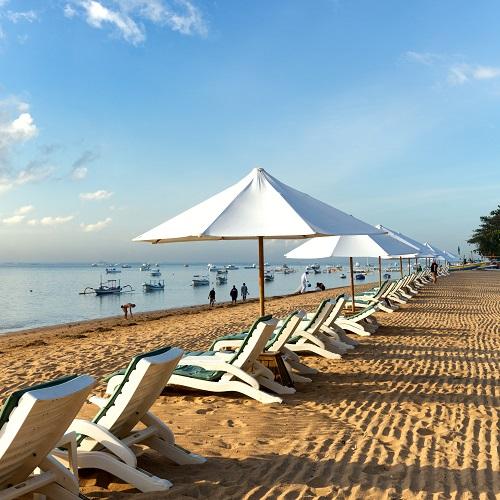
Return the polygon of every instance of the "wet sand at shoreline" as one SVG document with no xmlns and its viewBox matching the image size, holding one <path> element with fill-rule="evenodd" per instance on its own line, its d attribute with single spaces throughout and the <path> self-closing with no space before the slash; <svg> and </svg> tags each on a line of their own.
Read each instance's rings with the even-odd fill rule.
<svg viewBox="0 0 500 500">
<path fill-rule="evenodd" d="M 297 394 L 285 396 L 283 405 L 265 405 L 236 394 L 219 395 L 168 389 L 155 404 L 152 410 L 172 428 L 180 445 L 209 458 L 207 464 L 181 467 L 170 464 L 151 451 L 138 461 L 142 467 L 175 483 L 170 492 L 141 494 L 104 473 L 82 473 L 82 492 L 89 496 L 103 498 L 357 498 L 439 498 L 494 499 L 500 492 L 498 441 L 499 392 L 500 275 L 493 272 L 457 272 L 425 288 L 416 298 L 393 314 L 377 313 L 381 327 L 375 335 L 359 340 L 361 345 L 338 362 L 309 356 L 304 361 L 320 370 L 311 384 L 297 384 Z M 107 374 L 126 365 L 133 355 L 162 345 L 176 345 L 191 350 L 207 348 L 215 337 L 249 326 L 258 313 L 258 304 L 254 302 L 235 307 L 195 308 L 188 311 L 148 313 L 135 316 L 131 321 L 115 318 L 47 328 L 0 337 L 1 366 L 0 375 L 1 399 L 17 388 L 70 373 L 88 373 L 100 380 Z M 271 299 L 266 311 L 280 317 L 297 308 L 314 309 L 321 299 L 341 292 L 337 290 Z M 91 417 L 97 410 L 86 404 L 80 415 Z"/>
</svg>

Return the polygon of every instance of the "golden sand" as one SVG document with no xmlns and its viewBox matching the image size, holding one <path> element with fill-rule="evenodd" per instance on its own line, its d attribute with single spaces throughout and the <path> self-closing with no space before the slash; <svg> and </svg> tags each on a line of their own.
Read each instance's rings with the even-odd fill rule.
<svg viewBox="0 0 500 500">
<path fill-rule="evenodd" d="M 310 384 L 297 384 L 298 392 L 280 405 L 265 405 L 235 394 L 221 395 L 168 389 L 152 408 L 173 430 L 179 444 L 208 458 L 207 464 L 181 467 L 169 464 L 153 451 L 140 458 L 140 466 L 175 483 L 169 493 L 143 494 L 103 473 L 85 472 L 81 477 L 82 493 L 95 498 L 211 498 L 215 499 L 306 498 L 378 499 L 421 498 L 493 499 L 500 497 L 498 422 L 499 411 L 500 275 L 494 272 L 458 272 L 425 288 L 416 298 L 393 314 L 377 313 L 381 327 L 373 337 L 358 339 L 363 344 L 337 362 L 309 356 L 304 360 L 321 371 Z M 235 307 L 197 308 L 185 312 L 138 315 L 130 322 L 117 318 L 44 329 L 0 339 L 2 362 L 0 369 L 1 398 L 19 387 L 70 373 L 88 373 L 101 380 L 104 375 L 126 365 L 134 354 L 163 345 L 177 345 L 189 350 L 206 348 L 216 336 L 247 327 L 258 314 L 258 304 L 251 303 Z M 300 307 L 312 310 L 322 298 L 333 295 L 330 291 L 270 300 L 267 311 L 280 316 Z M 90 404 L 85 406 L 80 415 L 90 417 L 96 411 Z"/>
</svg>

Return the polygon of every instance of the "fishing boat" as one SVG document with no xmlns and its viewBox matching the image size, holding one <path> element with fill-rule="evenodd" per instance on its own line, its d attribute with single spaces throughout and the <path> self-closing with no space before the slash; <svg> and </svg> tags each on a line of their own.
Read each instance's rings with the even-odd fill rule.
<svg viewBox="0 0 500 500">
<path fill-rule="evenodd" d="M 125 269 L 131 268 L 131 265 L 127 264 L 122 264 L 122 265 L 121 267 Z"/>
<path fill-rule="evenodd" d="M 244 266 L 244 269 L 254 269 L 256 268 L 256 264 L 254 264 L 250 265 Z"/>
<path fill-rule="evenodd" d="M 358 280 L 365 280 L 365 275 L 361 273 L 357 273 L 355 276 L 355 279 Z"/>
<path fill-rule="evenodd" d="M 386 272 L 383 276 L 384 279 L 389 279 L 391 278 L 391 274 L 387 273 Z"/>
<path fill-rule="evenodd" d="M 121 273 L 121 270 L 120 270 L 115 267 L 109 267 L 105 269 L 107 275 L 108 274 L 112 274 Z"/>
<path fill-rule="evenodd" d="M 144 292 L 163 291 L 165 287 L 165 285 L 164 280 L 150 280 L 149 283 L 143 283 L 143 286 Z"/>
<path fill-rule="evenodd" d="M 274 272 L 272 271 L 265 271 L 264 274 L 264 281 L 273 281 L 274 279 Z"/>
<path fill-rule="evenodd" d="M 346 276 L 343 272 L 340 276 L 341 279 L 345 279 L 346 277 Z"/>
<path fill-rule="evenodd" d="M 236 266 L 231 264 L 225 266 L 225 269 L 230 270 L 235 270 L 240 269 Z"/>
<path fill-rule="evenodd" d="M 140 267 L 140 271 L 149 271 L 151 269 L 151 265 L 147 263 L 143 263 Z"/>
<path fill-rule="evenodd" d="M 184 264 L 184 267 L 189 267 L 189 264 Z"/>
<path fill-rule="evenodd" d="M 193 275 L 192 282 L 192 286 L 195 287 L 201 286 L 205 286 L 209 285 L 209 281 L 208 276 L 204 275 Z"/>
<path fill-rule="evenodd" d="M 156 268 L 157 269 L 152 269 L 150 273 L 151 276 L 153 277 L 157 277 L 161 276 L 161 272 L 160 269 Z"/>
<path fill-rule="evenodd" d="M 227 284 L 227 270 L 218 270 L 216 276 L 216 284 L 219 285 Z"/>
<path fill-rule="evenodd" d="M 95 293 L 96 296 L 113 295 L 119 294 L 125 291 L 134 291 L 130 285 L 121 286 L 120 280 L 108 280 L 104 283 L 101 278 L 99 287 L 86 287 L 83 292 L 80 292 L 80 294 L 84 294 Z"/>
<path fill-rule="evenodd" d="M 320 274 L 321 272 L 320 265 L 316 263 L 314 264 L 308 265 L 306 268 L 307 271 L 314 274 Z"/>
<path fill-rule="evenodd" d="M 207 267 L 210 272 L 217 272 L 219 269 L 216 265 L 210 264 L 209 263 Z"/>
</svg>

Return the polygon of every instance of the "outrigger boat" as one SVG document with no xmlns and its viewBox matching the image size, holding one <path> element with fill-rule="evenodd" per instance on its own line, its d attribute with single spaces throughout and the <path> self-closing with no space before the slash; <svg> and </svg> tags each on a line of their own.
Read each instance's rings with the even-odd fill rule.
<svg viewBox="0 0 500 500">
<path fill-rule="evenodd" d="M 227 270 L 218 270 L 216 276 L 216 284 L 219 285 L 227 284 Z"/>
<path fill-rule="evenodd" d="M 147 263 L 143 263 L 140 267 L 140 270 L 143 271 L 149 271 L 151 269 L 151 265 Z"/>
<path fill-rule="evenodd" d="M 156 268 L 158 269 L 152 269 L 150 273 L 151 276 L 153 277 L 157 277 L 161 276 L 161 272 L 160 269 Z"/>
<path fill-rule="evenodd" d="M 129 285 L 121 286 L 120 280 L 107 280 L 104 284 L 101 279 L 100 285 L 96 288 L 90 287 L 86 287 L 83 292 L 80 292 L 80 294 L 84 294 L 95 293 L 96 296 L 110 295 L 119 294 L 125 291 L 132 292 L 133 288 Z"/>
<path fill-rule="evenodd" d="M 117 267 L 110 267 L 105 269 L 107 275 L 108 274 L 112 274 L 121 273 L 121 270 L 117 269 L 115 268 Z"/>
<path fill-rule="evenodd" d="M 265 271 L 264 274 L 264 281 L 273 281 L 274 279 L 274 273 L 271 271 Z"/>
<path fill-rule="evenodd" d="M 208 276 L 200 275 L 193 275 L 192 281 L 192 285 L 193 287 L 209 285 L 209 281 Z"/>
<path fill-rule="evenodd" d="M 254 264 L 250 265 L 244 266 L 244 269 L 254 269 L 256 268 L 256 264 Z"/>
<path fill-rule="evenodd" d="M 225 268 L 228 270 L 235 270 L 239 269 L 238 267 L 232 264 L 228 264 L 230 265 L 226 265 Z"/>
<path fill-rule="evenodd" d="M 148 283 L 143 283 L 143 286 L 144 292 L 163 291 L 165 287 L 165 285 L 164 280 L 150 280 L 150 282 Z"/>
</svg>

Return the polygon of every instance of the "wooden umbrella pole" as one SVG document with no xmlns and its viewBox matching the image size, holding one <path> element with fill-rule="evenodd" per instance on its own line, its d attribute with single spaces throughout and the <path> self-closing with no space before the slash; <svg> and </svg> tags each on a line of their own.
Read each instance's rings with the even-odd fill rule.
<svg viewBox="0 0 500 500">
<path fill-rule="evenodd" d="M 408 260 L 408 274 L 411 274 L 411 269 L 410 258 L 406 259 Z"/>
<path fill-rule="evenodd" d="M 400 263 L 400 273 L 402 279 L 403 276 L 403 269 L 402 258 L 401 256 L 399 257 Z"/>
<path fill-rule="evenodd" d="M 350 268 L 350 274 L 351 286 L 352 306 L 352 311 L 355 312 L 355 305 L 354 286 L 354 282 L 353 263 L 353 258 L 351 257 L 349 258 Z"/>
<path fill-rule="evenodd" d="M 382 275 L 381 260 L 381 256 L 378 257 L 379 269 L 379 287 L 381 287 L 382 283 Z"/>
<path fill-rule="evenodd" d="M 264 256 L 263 241 L 263 237 L 259 235 L 258 240 L 258 246 L 259 268 L 259 288 L 260 310 L 260 316 L 265 316 L 264 293 Z"/>
</svg>

